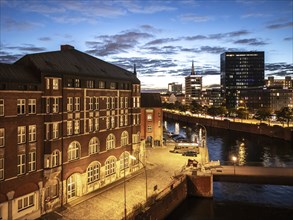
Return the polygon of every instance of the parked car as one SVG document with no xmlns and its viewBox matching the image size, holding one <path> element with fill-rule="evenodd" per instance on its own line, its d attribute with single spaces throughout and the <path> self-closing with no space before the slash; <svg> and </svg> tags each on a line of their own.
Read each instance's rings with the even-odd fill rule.
<svg viewBox="0 0 293 220">
<path fill-rule="evenodd" d="M 197 153 L 194 151 L 185 151 L 187 152 L 183 152 L 182 155 L 183 156 L 197 156 Z"/>
</svg>

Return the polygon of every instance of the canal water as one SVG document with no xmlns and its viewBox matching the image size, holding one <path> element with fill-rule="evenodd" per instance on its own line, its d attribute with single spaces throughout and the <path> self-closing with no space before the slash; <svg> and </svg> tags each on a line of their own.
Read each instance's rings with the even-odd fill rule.
<svg viewBox="0 0 293 220">
<path fill-rule="evenodd" d="M 214 182 L 213 195 L 213 199 L 188 198 L 169 215 L 167 219 L 198 220 L 221 219 L 225 220 L 246 219 L 274 219 L 278 220 L 285 219 L 293 219 L 293 186 L 271 185 L 263 185 L 253 184 Z M 207 144 L 209 152 L 209 160 L 220 160 L 221 164 L 232 164 L 231 159 L 232 155 L 237 157 L 237 165 L 254 166 L 293 167 L 293 151 L 292 142 L 288 142 L 276 139 L 245 133 L 212 128 L 207 127 Z M 190 136 L 197 128 L 193 125 L 183 124 L 169 120 L 164 123 L 166 128 L 172 132 L 179 133 L 186 136 Z"/>
</svg>

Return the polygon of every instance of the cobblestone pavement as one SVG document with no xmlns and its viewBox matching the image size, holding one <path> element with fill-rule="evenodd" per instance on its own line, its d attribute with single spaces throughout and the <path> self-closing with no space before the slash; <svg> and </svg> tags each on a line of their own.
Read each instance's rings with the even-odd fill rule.
<svg viewBox="0 0 293 220">
<path fill-rule="evenodd" d="M 105 219 L 109 220 L 124 219 L 124 186 L 123 181 L 119 181 L 113 188 L 109 189 L 75 205 L 67 205 L 66 209 L 57 213 L 62 216 L 62 219 L 74 220 L 76 219 L 80 220 L 84 219 L 101 220 Z M 154 186 L 157 185 L 157 193 L 168 186 L 173 176 L 179 174 L 182 168 L 190 157 L 186 157 L 179 154 L 170 153 L 169 150 L 173 149 L 173 146 L 168 143 L 166 147 L 151 149 L 147 149 L 147 170 L 148 198 L 154 193 Z M 139 203 L 144 203 L 146 198 L 145 193 L 145 177 L 144 168 L 137 173 L 135 177 L 126 180 L 126 205 L 127 213 L 132 212 L 133 206 Z"/>
</svg>

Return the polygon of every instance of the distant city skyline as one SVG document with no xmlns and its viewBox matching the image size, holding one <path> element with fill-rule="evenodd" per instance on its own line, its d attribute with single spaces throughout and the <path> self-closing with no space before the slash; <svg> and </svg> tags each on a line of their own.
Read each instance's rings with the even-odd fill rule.
<svg viewBox="0 0 293 220">
<path fill-rule="evenodd" d="M 207 86 L 220 83 L 220 54 L 227 51 L 265 51 L 265 77 L 272 76 L 283 78 L 288 75 L 293 76 L 293 40 L 292 36 L 293 28 L 293 0 L 272 0 L 252 1 L 248 0 L 222 1 L 195 1 L 191 0 L 181 1 L 139 1 L 124 0 L 102 1 L 77 1 L 64 0 L 36 1 L 30 0 L 24 1 L 0 0 L 0 41 L 0 63 L 12 63 L 26 54 L 60 50 L 60 44 L 69 44 L 81 51 L 131 71 L 136 63 L 137 75 L 141 82 L 142 89 L 168 89 L 168 83 L 175 82 L 182 83 L 184 88 L 184 78 L 190 74 L 192 61 L 194 61 L 195 73 L 203 76 L 203 85 Z"/>
</svg>

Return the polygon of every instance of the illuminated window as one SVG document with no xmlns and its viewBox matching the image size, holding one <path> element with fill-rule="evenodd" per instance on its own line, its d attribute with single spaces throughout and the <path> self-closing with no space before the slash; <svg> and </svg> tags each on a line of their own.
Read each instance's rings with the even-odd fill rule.
<svg viewBox="0 0 293 220">
<path fill-rule="evenodd" d="M 98 138 L 94 137 L 90 140 L 89 145 L 89 152 L 90 156 L 92 154 L 98 153 L 100 150 L 100 144 Z"/>
<path fill-rule="evenodd" d="M 100 167 L 98 163 L 96 162 L 92 164 L 87 168 L 88 182 L 88 183 L 92 183 L 98 180 L 99 180 L 100 176 L 99 177 L 100 171 Z"/>
<path fill-rule="evenodd" d="M 33 192 L 32 194 L 30 194 L 20 198 L 20 199 L 17 200 L 18 208 L 18 212 L 22 211 L 28 208 L 33 207 L 35 202 L 35 197 Z"/>
<path fill-rule="evenodd" d="M 99 81 L 99 87 L 100 89 L 104 89 L 105 87 L 105 82 L 103 81 Z"/>
<path fill-rule="evenodd" d="M 29 151 L 28 160 L 28 172 L 35 171 L 36 169 L 36 151 L 31 151 L 30 153 Z"/>
<path fill-rule="evenodd" d="M 0 147 L 3 147 L 5 144 L 5 132 L 4 128 L 0 128 Z"/>
<path fill-rule="evenodd" d="M 148 121 L 152 121 L 152 114 L 147 114 L 147 119 Z"/>
<path fill-rule="evenodd" d="M 0 180 L 3 180 L 4 178 L 4 158 L 0 158 Z M 0 216 L 1 218 L 1 214 Z"/>
<path fill-rule="evenodd" d="M 29 125 L 29 142 L 35 142 L 36 140 L 36 125 Z"/>
<path fill-rule="evenodd" d="M 60 165 L 60 161 L 61 157 L 60 156 L 60 152 L 57 150 L 56 150 L 52 152 L 51 157 L 51 163 L 52 167 L 55 167 Z"/>
<path fill-rule="evenodd" d="M 75 111 L 80 111 L 80 97 L 75 97 Z"/>
<path fill-rule="evenodd" d="M 53 90 L 58 90 L 59 88 L 59 80 L 57 79 L 53 79 L 53 84 L 52 82 Z"/>
<path fill-rule="evenodd" d="M 17 114 L 25 114 L 25 101 L 27 100 L 23 99 L 17 99 Z"/>
<path fill-rule="evenodd" d="M 79 158 L 80 148 L 80 144 L 76 141 L 72 142 L 69 146 L 68 151 L 68 159 L 69 161 L 74 160 Z"/>
<path fill-rule="evenodd" d="M 93 110 L 93 97 L 89 97 L 88 99 L 89 103 L 89 110 Z"/>
<path fill-rule="evenodd" d="M 105 175 L 108 176 L 116 173 L 116 158 L 114 157 L 110 157 L 110 158 L 106 160 L 105 165 Z"/>
<path fill-rule="evenodd" d="M 73 97 L 68 97 L 67 100 L 67 112 L 72 112 L 73 110 Z"/>
<path fill-rule="evenodd" d="M 115 136 L 113 134 L 109 134 L 107 137 L 106 142 L 106 150 L 114 149 L 115 147 Z"/>
<path fill-rule="evenodd" d="M 28 113 L 31 114 L 35 114 L 36 112 L 36 99 L 29 99 L 28 102 Z"/>
<path fill-rule="evenodd" d="M 122 153 L 119 159 L 120 161 L 120 170 L 124 170 L 124 169 L 129 167 L 129 153 L 127 152 L 123 152 L 125 153 Z"/>
<path fill-rule="evenodd" d="M 18 158 L 17 169 L 18 170 L 17 174 L 20 175 L 25 173 L 25 154 L 18 154 L 17 157 Z"/>
<path fill-rule="evenodd" d="M 59 123 L 53 123 L 53 130 L 52 134 L 53 134 L 52 138 L 55 139 L 57 139 L 59 136 Z"/>
<path fill-rule="evenodd" d="M 123 131 L 121 135 L 121 146 L 124 146 L 128 144 L 129 140 L 128 136 L 128 132 L 127 131 Z"/>
<path fill-rule="evenodd" d="M 4 99 L 0 99 L 0 116 L 3 116 L 4 114 Z"/>
<path fill-rule="evenodd" d="M 72 135 L 73 133 L 73 122 L 71 121 L 67 121 L 67 135 Z"/>
<path fill-rule="evenodd" d="M 53 104 L 52 102 L 53 109 L 53 113 L 58 113 L 59 111 L 59 98 L 53 98 Z"/>
<path fill-rule="evenodd" d="M 18 129 L 18 144 L 21 144 L 26 142 L 26 127 L 24 126 L 19 126 Z"/>
</svg>

